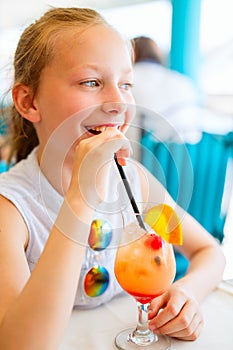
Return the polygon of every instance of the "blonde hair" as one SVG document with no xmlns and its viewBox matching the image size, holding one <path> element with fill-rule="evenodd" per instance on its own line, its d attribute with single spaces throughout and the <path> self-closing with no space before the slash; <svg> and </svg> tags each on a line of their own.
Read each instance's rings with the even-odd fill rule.
<svg viewBox="0 0 233 350">
<path fill-rule="evenodd" d="M 14 57 L 14 66 L 15 74 L 14 78 L 15 84 L 19 83 L 30 87 L 35 96 L 39 85 L 40 77 L 43 68 L 50 63 L 54 55 L 54 45 L 56 37 L 65 30 L 75 27 L 80 30 L 86 27 L 98 24 L 103 24 L 111 27 L 99 13 L 92 9 L 84 8 L 53 8 L 45 13 L 42 17 L 25 29 L 20 38 Z M 31 150 L 38 145 L 39 141 L 34 127 L 32 123 L 21 116 L 13 105 L 10 111 L 11 147 L 10 159 L 14 159 L 17 162 L 27 157 Z"/>
</svg>

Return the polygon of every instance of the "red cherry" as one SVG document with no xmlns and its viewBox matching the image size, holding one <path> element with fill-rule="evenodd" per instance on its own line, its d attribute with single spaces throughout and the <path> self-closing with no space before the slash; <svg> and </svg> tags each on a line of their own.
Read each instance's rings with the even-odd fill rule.
<svg viewBox="0 0 233 350">
<path fill-rule="evenodd" d="M 145 244 L 146 246 L 151 248 L 155 250 L 160 249 L 162 246 L 162 238 L 154 234 L 147 234 L 146 237 Z"/>
</svg>

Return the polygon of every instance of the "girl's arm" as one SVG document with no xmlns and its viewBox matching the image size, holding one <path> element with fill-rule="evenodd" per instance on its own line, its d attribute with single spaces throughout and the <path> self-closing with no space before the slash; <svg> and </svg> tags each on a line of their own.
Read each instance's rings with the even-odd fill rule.
<svg viewBox="0 0 233 350">
<path fill-rule="evenodd" d="M 4 198 L 0 196 L 0 238 L 1 242 L 0 247 L 0 327 L 0 348 L 5 350 L 12 349 L 53 349 L 57 348 L 69 318 L 72 309 L 85 249 L 85 247 L 78 244 L 67 238 L 54 226 L 50 234 L 48 241 L 42 254 L 30 277 L 28 265 L 25 256 L 25 249 L 28 236 L 24 221 L 13 204 L 8 201 Z M 79 212 L 84 213 L 85 204 L 83 202 Z M 88 207 L 85 214 L 91 216 Z M 88 226 L 87 231 L 81 233 L 84 235 L 88 233 Z M 83 231 L 83 225 L 81 227 Z"/>
</svg>

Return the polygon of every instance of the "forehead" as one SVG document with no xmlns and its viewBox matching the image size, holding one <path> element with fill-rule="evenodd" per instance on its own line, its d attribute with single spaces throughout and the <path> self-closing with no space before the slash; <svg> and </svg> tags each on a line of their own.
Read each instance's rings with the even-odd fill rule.
<svg viewBox="0 0 233 350">
<path fill-rule="evenodd" d="M 132 62 L 132 50 L 130 44 L 127 40 L 111 27 L 104 24 L 99 24 L 81 28 L 70 28 L 61 32 L 56 38 L 54 45 L 54 52 L 55 56 L 59 57 L 64 51 L 68 56 L 73 54 L 76 58 L 91 59 L 98 58 L 98 56 L 102 56 L 103 61 L 110 54 L 115 55 L 121 60 L 125 58 Z"/>
</svg>

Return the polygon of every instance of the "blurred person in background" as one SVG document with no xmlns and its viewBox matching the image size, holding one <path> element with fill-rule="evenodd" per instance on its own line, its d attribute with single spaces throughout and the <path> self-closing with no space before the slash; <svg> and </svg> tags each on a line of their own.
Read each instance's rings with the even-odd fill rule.
<svg viewBox="0 0 233 350">
<path fill-rule="evenodd" d="M 198 113 L 196 113 L 196 109 L 199 103 L 199 92 L 197 88 L 190 78 L 176 71 L 167 68 L 165 64 L 165 57 L 157 44 L 152 38 L 141 36 L 132 39 L 132 43 L 134 48 L 134 82 L 133 93 L 137 106 L 146 108 L 144 114 L 148 114 L 148 118 L 143 120 L 143 125 L 146 130 L 153 131 L 160 140 L 174 139 L 176 132 L 182 137 L 186 139 L 195 138 L 195 132 L 193 131 L 198 129 Z"/>
</svg>

